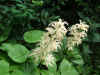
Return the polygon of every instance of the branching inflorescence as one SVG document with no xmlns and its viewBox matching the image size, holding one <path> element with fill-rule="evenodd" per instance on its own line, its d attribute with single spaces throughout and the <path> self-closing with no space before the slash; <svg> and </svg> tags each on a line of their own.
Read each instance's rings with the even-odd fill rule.
<svg viewBox="0 0 100 75">
<path fill-rule="evenodd" d="M 73 50 L 73 47 L 77 45 L 77 46 L 82 43 L 82 41 L 87 35 L 87 33 L 86 33 L 88 30 L 89 26 L 84 22 L 82 22 L 81 19 L 79 24 L 71 25 L 73 26 L 69 29 L 70 33 L 68 33 L 72 36 L 67 37 L 67 46 L 68 50 Z"/>
<path fill-rule="evenodd" d="M 48 32 L 45 33 L 41 40 L 39 44 L 40 44 L 40 47 L 35 49 L 32 54 L 36 61 L 40 61 L 43 62 L 46 66 L 50 66 L 48 65 L 53 66 L 51 65 L 55 62 L 55 58 L 52 53 L 53 52 L 57 52 L 57 48 L 60 48 L 61 42 L 64 38 L 65 34 L 66 36 L 67 31 L 70 31 L 70 33 L 72 36 L 67 37 L 67 46 L 68 50 L 72 50 L 75 45 L 78 45 L 82 43 L 82 39 L 87 36 L 86 32 L 88 31 L 89 26 L 83 22 L 80 21 L 80 24 L 76 24 L 74 25 L 70 28 L 66 29 L 64 25 L 66 25 L 64 24 L 68 25 L 68 23 L 64 21 L 64 23 L 60 18 L 59 21 L 55 21 L 49 24 L 49 28 L 48 26 L 46 29 Z"/>
</svg>

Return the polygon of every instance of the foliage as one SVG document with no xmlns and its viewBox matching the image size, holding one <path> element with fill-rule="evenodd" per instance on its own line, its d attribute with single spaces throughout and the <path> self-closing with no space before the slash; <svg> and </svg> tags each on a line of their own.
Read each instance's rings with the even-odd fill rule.
<svg viewBox="0 0 100 75">
<path fill-rule="evenodd" d="M 26 62 L 24 61 L 27 59 L 29 52 L 27 48 L 26 48 L 22 45 L 18 44 L 4 43 L 1 45 L 1 49 L 7 52 L 9 57 L 14 61 L 20 63 Z"/>
<path fill-rule="evenodd" d="M 0 60 L 0 74 L 7 75 L 9 75 L 9 63 L 3 60 Z"/>
<path fill-rule="evenodd" d="M 25 33 L 24 34 L 24 40 L 29 43 L 33 43 L 37 42 L 41 40 L 41 36 L 43 35 L 43 31 L 36 30 L 32 30 L 30 31 L 29 31 Z"/>
<path fill-rule="evenodd" d="M 61 75 L 67 75 L 65 74 L 72 75 L 79 75 L 79 74 L 69 61 L 68 61 L 65 59 L 64 58 L 60 65 L 60 69 Z"/>
<path fill-rule="evenodd" d="M 90 0 L 10 0 L 8 1 L 4 0 L 0 0 L 0 75 L 68 75 L 91 75 L 91 74 L 95 75 L 99 75 L 100 73 L 100 59 L 99 61 L 100 54 L 100 50 L 99 52 L 100 46 L 100 18 L 99 20 L 100 14 L 100 1 Z M 84 20 L 89 26 L 90 28 L 89 27 L 88 37 L 84 39 L 83 43 L 77 47 L 75 47 L 73 51 L 70 51 L 66 50 L 66 45 L 65 40 L 66 42 L 67 38 L 63 40 L 62 41 L 61 49 L 58 49 L 59 53 L 54 52 L 54 54 L 57 59 L 53 66 L 48 66 L 48 67 L 40 63 L 41 62 L 35 63 L 32 56 L 31 58 L 29 55 L 32 51 L 34 49 L 40 45 L 36 44 L 41 41 L 41 38 L 43 35 L 45 31 L 46 33 L 45 29 L 51 22 L 56 20 L 59 18 L 61 18 L 69 22 L 70 27 L 75 24 L 79 22 L 80 19 Z M 66 29 L 69 27 L 65 25 Z M 68 34 L 66 34 L 66 36 L 71 36 Z"/>
</svg>

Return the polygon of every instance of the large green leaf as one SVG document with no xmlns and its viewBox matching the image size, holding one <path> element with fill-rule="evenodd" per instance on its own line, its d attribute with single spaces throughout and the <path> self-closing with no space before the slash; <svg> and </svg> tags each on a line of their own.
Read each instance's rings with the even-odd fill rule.
<svg viewBox="0 0 100 75">
<path fill-rule="evenodd" d="M 79 74 L 70 62 L 65 59 L 64 58 L 60 65 L 59 69 L 61 73 L 61 75 L 79 75 Z"/>
<path fill-rule="evenodd" d="M 3 60 L 0 60 L 0 75 L 9 75 L 9 63 Z"/>
<path fill-rule="evenodd" d="M 33 43 L 37 42 L 41 40 L 41 36 L 43 35 L 43 31 L 37 30 L 33 30 L 26 32 L 24 35 L 24 40 L 29 43 Z"/>
<path fill-rule="evenodd" d="M 3 50 L 8 52 L 8 56 L 14 61 L 20 63 L 21 63 L 25 62 L 27 58 L 29 53 L 28 49 L 24 46 L 20 44 L 13 44 L 7 43 L 3 43 L 1 47 L 0 48 Z"/>
</svg>

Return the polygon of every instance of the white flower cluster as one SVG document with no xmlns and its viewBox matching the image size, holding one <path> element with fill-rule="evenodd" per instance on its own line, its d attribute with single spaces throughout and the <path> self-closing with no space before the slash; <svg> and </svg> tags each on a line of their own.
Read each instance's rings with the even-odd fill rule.
<svg viewBox="0 0 100 75">
<path fill-rule="evenodd" d="M 76 24 L 71 27 L 67 29 L 66 29 L 64 25 L 66 25 L 64 24 L 68 25 L 67 22 L 64 21 L 64 23 L 60 18 L 59 21 L 55 21 L 49 24 L 49 28 L 48 26 L 46 29 L 48 32 L 45 33 L 41 40 L 39 44 L 41 46 L 33 50 L 33 54 L 32 52 L 31 56 L 32 54 L 36 61 L 38 61 L 43 62 L 46 66 L 50 66 L 48 65 L 53 66 L 51 65 L 55 62 L 55 58 L 52 53 L 53 52 L 57 52 L 57 48 L 60 48 L 61 44 L 61 42 L 64 38 L 64 37 L 69 30 L 70 32 L 69 34 L 72 36 L 68 36 L 67 39 L 67 46 L 68 50 L 73 50 L 74 46 L 76 46 L 82 43 L 83 38 L 87 36 L 87 33 L 86 33 L 88 30 L 89 26 L 84 22 L 80 21 L 80 23 L 78 24 Z"/>
<path fill-rule="evenodd" d="M 86 33 L 88 30 L 89 26 L 84 22 L 82 22 L 81 19 L 79 24 L 76 24 L 74 25 L 69 29 L 71 37 L 70 35 L 67 39 L 67 46 L 68 50 L 73 50 L 73 48 L 76 44 L 77 46 L 82 43 L 83 38 L 87 36 L 87 33 Z"/>
<path fill-rule="evenodd" d="M 43 35 L 42 39 L 40 43 L 40 47 L 34 50 L 32 54 L 35 58 L 37 62 L 39 60 L 43 62 L 44 63 L 46 64 L 44 65 L 48 65 L 46 66 L 51 65 L 54 63 L 55 59 L 53 55 L 52 56 L 52 52 L 58 51 L 57 50 L 58 47 L 59 49 L 62 40 L 64 37 L 67 31 L 67 30 L 64 25 L 68 23 L 67 22 L 63 22 L 60 18 L 59 21 L 55 21 L 49 24 L 49 27 L 45 29 L 48 31 L 48 32 L 44 34 L 44 37 Z"/>
</svg>

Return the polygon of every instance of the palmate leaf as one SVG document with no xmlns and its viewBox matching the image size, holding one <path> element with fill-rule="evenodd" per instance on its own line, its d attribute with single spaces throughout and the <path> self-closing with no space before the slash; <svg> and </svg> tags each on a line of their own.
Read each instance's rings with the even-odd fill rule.
<svg viewBox="0 0 100 75">
<path fill-rule="evenodd" d="M 29 43 L 35 43 L 41 40 L 41 36 L 42 36 L 44 32 L 39 30 L 33 30 L 26 32 L 24 35 L 24 40 Z"/>
<path fill-rule="evenodd" d="M 79 75 L 79 74 L 75 68 L 73 67 L 72 62 L 71 64 L 68 60 L 64 59 L 63 60 L 60 65 L 59 69 L 61 73 L 61 75 Z"/>
<path fill-rule="evenodd" d="M 28 49 L 24 46 L 20 44 L 15 44 L 7 43 L 3 43 L 1 47 L 0 47 L 2 50 L 7 52 L 9 57 L 14 61 L 18 63 L 22 63 L 26 61 L 27 58 L 29 53 Z"/>
<path fill-rule="evenodd" d="M 0 75 L 9 75 L 9 63 L 3 60 L 0 60 Z"/>
</svg>

